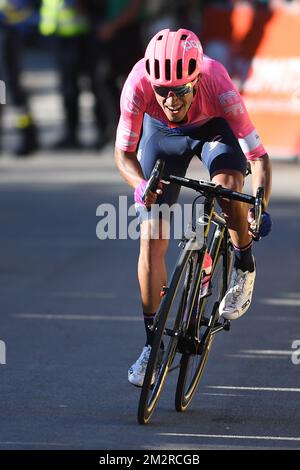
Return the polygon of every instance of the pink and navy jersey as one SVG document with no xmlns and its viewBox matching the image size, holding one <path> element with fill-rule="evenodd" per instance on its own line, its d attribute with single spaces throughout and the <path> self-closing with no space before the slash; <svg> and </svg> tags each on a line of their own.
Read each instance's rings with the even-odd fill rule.
<svg viewBox="0 0 300 470">
<path fill-rule="evenodd" d="M 225 118 L 231 128 L 248 160 L 254 160 L 264 155 L 266 152 L 250 119 L 242 98 L 223 65 L 217 61 L 205 56 L 202 65 L 202 70 L 197 92 L 187 115 L 187 120 L 184 124 L 178 123 L 176 127 L 199 127 L 213 118 L 220 117 Z M 144 58 L 133 67 L 126 81 L 121 94 L 121 114 L 117 130 L 116 145 L 119 149 L 130 152 L 135 152 L 139 142 L 143 119 L 145 113 L 173 128 L 175 123 L 170 123 L 156 99 L 151 84 L 145 74 Z"/>
</svg>

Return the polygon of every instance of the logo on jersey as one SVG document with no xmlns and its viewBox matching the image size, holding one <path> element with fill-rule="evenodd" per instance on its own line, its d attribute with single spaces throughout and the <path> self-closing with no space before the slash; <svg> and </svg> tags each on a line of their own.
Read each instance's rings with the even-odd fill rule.
<svg viewBox="0 0 300 470">
<path fill-rule="evenodd" d="M 237 115 L 245 113 L 244 112 L 244 110 L 243 105 L 240 98 L 238 94 L 235 90 L 231 90 L 220 95 L 219 98 L 220 103 L 224 110 L 227 115 L 237 116 Z"/>
</svg>

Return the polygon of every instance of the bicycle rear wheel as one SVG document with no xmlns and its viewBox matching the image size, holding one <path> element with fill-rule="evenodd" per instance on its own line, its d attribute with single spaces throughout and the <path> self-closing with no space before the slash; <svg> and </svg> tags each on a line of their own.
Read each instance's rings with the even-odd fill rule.
<svg viewBox="0 0 300 470">
<path fill-rule="evenodd" d="M 181 254 L 170 281 L 169 288 L 165 289 L 165 294 L 158 312 L 154 328 L 154 338 L 144 380 L 139 403 L 138 412 L 138 422 L 145 425 L 149 420 L 155 409 L 168 373 L 175 357 L 179 337 L 185 317 L 185 307 L 190 286 L 192 284 L 196 269 L 198 257 L 198 252 L 185 249 Z M 161 347 L 163 342 L 164 348 L 163 353 Z"/>
<path fill-rule="evenodd" d="M 193 398 L 204 371 L 209 355 L 214 337 L 211 333 L 211 331 L 218 316 L 218 309 L 220 301 L 224 294 L 224 281 L 223 256 L 219 256 L 214 268 L 211 279 L 212 293 L 209 297 L 201 298 L 199 318 L 196 334 L 201 341 L 197 354 L 183 354 L 181 358 L 179 375 L 176 389 L 175 400 L 175 407 L 178 412 L 186 411 Z M 231 247 L 228 247 L 228 268 L 227 277 L 229 277 L 231 271 L 233 255 Z"/>
</svg>

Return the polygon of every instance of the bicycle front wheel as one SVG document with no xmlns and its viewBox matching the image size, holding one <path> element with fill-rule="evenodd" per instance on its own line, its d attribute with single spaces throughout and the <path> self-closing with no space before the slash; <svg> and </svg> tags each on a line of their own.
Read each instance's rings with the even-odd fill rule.
<svg viewBox="0 0 300 470">
<path fill-rule="evenodd" d="M 178 412 L 185 411 L 191 402 L 193 398 L 205 368 L 214 337 L 210 332 L 217 314 L 219 303 L 224 293 L 224 277 L 223 256 L 219 256 L 212 275 L 211 282 L 211 286 L 212 292 L 210 296 L 201 299 L 199 309 L 200 309 L 198 322 L 197 335 L 201 342 L 197 354 L 183 354 L 181 358 L 179 375 L 176 389 L 175 402 L 175 407 Z M 228 251 L 231 263 L 231 251 Z"/>
<path fill-rule="evenodd" d="M 155 409 L 168 373 L 175 357 L 179 336 L 185 316 L 185 308 L 187 301 L 188 293 L 195 274 L 198 256 L 198 252 L 196 251 L 185 249 L 181 254 L 172 276 L 169 287 L 165 290 L 165 294 L 158 312 L 156 321 L 154 327 L 154 338 L 144 380 L 139 403 L 138 412 L 138 422 L 145 425 L 149 420 Z"/>
</svg>

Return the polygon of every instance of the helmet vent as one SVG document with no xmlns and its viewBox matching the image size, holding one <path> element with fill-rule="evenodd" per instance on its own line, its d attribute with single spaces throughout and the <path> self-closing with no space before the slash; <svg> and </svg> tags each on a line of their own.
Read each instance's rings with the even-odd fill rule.
<svg viewBox="0 0 300 470">
<path fill-rule="evenodd" d="M 176 68 L 177 79 L 182 79 L 182 59 L 179 59 L 177 62 L 177 70 Z"/>
<path fill-rule="evenodd" d="M 171 78 L 171 63 L 170 59 L 166 59 L 165 64 L 165 74 L 166 80 L 170 80 Z"/>
<path fill-rule="evenodd" d="M 196 60 L 194 59 L 190 59 L 189 63 L 188 72 L 189 75 L 192 75 L 196 68 Z"/>
<path fill-rule="evenodd" d="M 186 33 L 185 35 L 184 33 L 181 37 L 181 40 L 185 40 L 187 37 Z"/>
<path fill-rule="evenodd" d="M 160 35 L 157 39 L 158 40 L 162 40 L 163 36 L 164 35 Z"/>
<path fill-rule="evenodd" d="M 147 59 L 145 65 L 147 73 L 150 75 L 150 70 L 149 59 Z"/>
<path fill-rule="evenodd" d="M 160 78 L 159 60 L 155 59 L 154 69 L 155 78 L 158 79 Z"/>
</svg>

